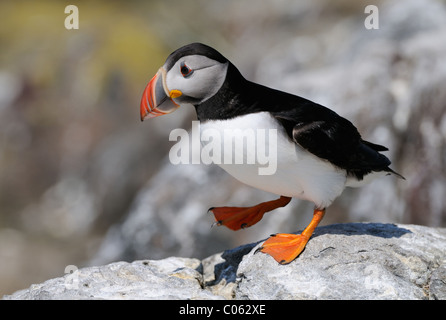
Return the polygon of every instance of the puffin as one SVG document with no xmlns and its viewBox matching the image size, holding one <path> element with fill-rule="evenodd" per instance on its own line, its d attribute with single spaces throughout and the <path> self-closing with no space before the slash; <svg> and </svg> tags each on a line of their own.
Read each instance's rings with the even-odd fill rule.
<svg viewBox="0 0 446 320">
<path fill-rule="evenodd" d="M 249 207 L 212 207 L 208 210 L 213 213 L 217 224 L 235 230 L 250 227 L 260 221 L 265 213 L 286 205 L 294 198 L 314 202 L 313 217 L 308 226 L 299 234 L 278 233 L 270 236 L 256 251 L 271 255 L 279 264 L 288 264 L 300 255 L 331 203 L 348 187 L 359 187 L 378 177 L 392 175 L 404 179 L 404 177 L 390 168 L 391 161 L 380 152 L 387 151 L 386 147 L 364 140 L 353 124 L 330 109 L 305 98 L 261 85 L 247 80 L 231 62 L 215 49 L 202 43 L 191 43 L 173 51 L 144 89 L 140 104 L 141 121 L 171 113 L 181 106 L 192 105 L 195 109 L 201 131 L 211 129 L 222 134 L 226 131 L 242 132 L 246 130 L 275 130 L 276 139 L 258 139 L 257 144 L 263 143 L 276 152 L 277 161 L 273 174 L 259 174 L 259 170 L 264 164 L 257 160 L 250 163 L 234 163 L 230 162 L 216 163 L 235 178 L 245 184 L 281 197 Z M 247 147 L 231 151 L 247 157 Z"/>
</svg>

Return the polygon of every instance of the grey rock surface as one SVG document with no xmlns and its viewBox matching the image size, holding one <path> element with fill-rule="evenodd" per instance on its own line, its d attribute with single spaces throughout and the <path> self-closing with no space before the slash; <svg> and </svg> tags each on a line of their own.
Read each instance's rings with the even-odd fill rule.
<svg viewBox="0 0 446 320">
<path fill-rule="evenodd" d="M 79 269 L 63 277 L 52 279 L 4 297 L 4 299 L 208 299 L 411 299 L 446 299 L 446 229 L 419 226 L 370 223 L 338 224 L 318 228 L 300 257 L 288 265 L 279 265 L 270 256 L 255 252 L 261 242 L 246 245 L 211 256 L 203 260 L 173 257 L 160 260 L 143 260 L 130 263 L 118 262 L 102 266 Z"/>
<path fill-rule="evenodd" d="M 296 261 L 281 268 L 274 268 L 273 264 L 260 261 L 265 257 L 248 256 L 238 266 L 238 276 L 242 279 L 237 286 L 236 298 L 241 299 L 404 299 L 429 299 L 439 298 L 446 290 L 446 279 L 440 275 L 445 265 L 446 230 L 433 229 L 410 225 L 368 224 L 345 224 L 318 228 L 311 243 Z M 442 280 L 437 281 L 436 276 L 431 276 L 437 273 Z"/>
<path fill-rule="evenodd" d="M 202 283 L 201 262 L 196 259 L 179 258 L 175 257 L 158 260 L 136 261 L 131 263 L 119 262 L 97 267 L 89 267 L 77 270 L 63 277 L 52 279 L 40 284 L 32 285 L 29 289 L 20 291 L 10 296 L 6 296 L 6 299 L 34 299 L 39 300 L 44 299 L 213 299 L 217 297 L 208 291 L 202 289 Z"/>
</svg>

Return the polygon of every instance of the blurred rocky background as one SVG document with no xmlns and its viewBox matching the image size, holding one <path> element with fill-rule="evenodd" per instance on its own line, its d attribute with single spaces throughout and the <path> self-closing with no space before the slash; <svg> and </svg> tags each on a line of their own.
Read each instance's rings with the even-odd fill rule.
<svg viewBox="0 0 446 320">
<path fill-rule="evenodd" d="M 331 108 L 355 123 L 365 139 L 388 146 L 393 168 L 404 175 L 407 181 L 386 177 L 360 189 L 348 189 L 329 209 L 323 224 L 363 221 L 409 223 L 446 228 L 446 44 L 446 2 L 438 0 L 376 1 L 319 0 L 305 1 L 204 0 L 182 1 L 1 1 L 0 9 L 0 296 L 63 274 L 67 265 L 80 267 L 120 260 L 155 259 L 176 256 L 203 258 L 219 251 L 266 238 L 272 232 L 294 232 L 305 227 L 311 218 L 312 204 L 293 200 L 289 206 L 270 213 L 254 227 L 236 232 L 211 226 L 214 218 L 205 212 L 212 206 L 248 206 L 277 197 L 245 186 L 214 166 L 170 164 L 167 155 L 172 143 L 167 138 L 173 128 L 189 128 L 195 116 L 193 108 L 181 108 L 171 115 L 139 122 L 139 103 L 142 90 L 171 51 L 189 42 L 200 41 L 215 47 L 233 62 L 248 79 L 308 98 Z M 65 6 L 69 4 L 78 5 L 80 22 L 78 31 L 64 29 Z M 366 29 L 364 8 L 371 3 L 379 8 L 379 29 Z"/>
</svg>

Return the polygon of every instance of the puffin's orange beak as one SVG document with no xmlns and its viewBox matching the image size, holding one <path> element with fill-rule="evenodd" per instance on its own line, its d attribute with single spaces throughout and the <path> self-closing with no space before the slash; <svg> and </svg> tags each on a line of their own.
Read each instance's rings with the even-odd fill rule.
<svg viewBox="0 0 446 320">
<path fill-rule="evenodd" d="M 146 87 L 143 93 L 140 105 L 140 110 L 141 122 L 147 117 L 152 118 L 173 112 L 180 106 L 174 102 L 173 99 L 178 97 L 182 94 L 180 90 L 175 90 L 169 91 L 165 83 L 166 73 L 165 68 L 160 68 L 156 74 L 151 80 Z"/>
</svg>

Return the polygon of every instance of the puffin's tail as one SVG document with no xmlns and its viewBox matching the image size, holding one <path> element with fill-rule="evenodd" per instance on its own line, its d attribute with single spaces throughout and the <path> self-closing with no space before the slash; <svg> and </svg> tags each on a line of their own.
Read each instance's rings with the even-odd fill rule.
<svg viewBox="0 0 446 320">
<path fill-rule="evenodd" d="M 370 157 L 376 161 L 377 168 L 372 169 L 372 171 L 384 171 L 389 173 L 387 174 L 393 174 L 402 179 L 406 180 L 405 177 L 391 169 L 389 166 L 391 162 L 388 158 L 378 152 L 384 151 L 388 151 L 387 147 L 369 142 L 370 141 L 361 140 L 362 143 L 366 146 L 377 152 L 377 154 L 375 154 L 375 157 Z M 379 167 L 380 164 L 383 164 L 384 166 L 380 168 Z"/>
<path fill-rule="evenodd" d="M 389 172 L 389 174 L 393 174 L 400 178 L 404 180 L 406 180 L 406 178 L 400 174 L 391 169 L 392 168 L 387 167 L 384 171 Z"/>
</svg>

